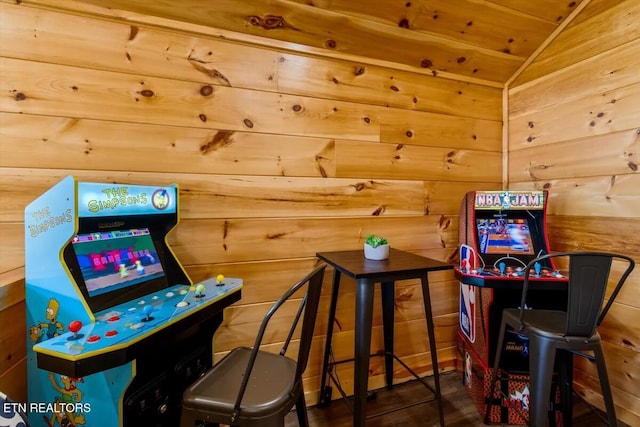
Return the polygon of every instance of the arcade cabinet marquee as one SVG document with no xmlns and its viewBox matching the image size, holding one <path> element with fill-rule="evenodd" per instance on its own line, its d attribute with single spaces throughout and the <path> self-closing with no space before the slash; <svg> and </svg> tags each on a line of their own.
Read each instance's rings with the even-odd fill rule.
<svg viewBox="0 0 640 427">
<path fill-rule="evenodd" d="M 218 277 L 193 284 L 167 243 L 167 235 L 178 223 L 178 191 L 176 186 L 163 187 L 80 182 L 71 176 L 63 179 L 25 208 L 25 275 L 26 279 L 28 408 L 39 408 L 28 414 L 31 426 L 174 426 L 178 424 L 180 400 L 183 390 L 212 364 L 212 335 L 222 322 L 223 309 L 241 298 L 241 279 Z"/>
</svg>

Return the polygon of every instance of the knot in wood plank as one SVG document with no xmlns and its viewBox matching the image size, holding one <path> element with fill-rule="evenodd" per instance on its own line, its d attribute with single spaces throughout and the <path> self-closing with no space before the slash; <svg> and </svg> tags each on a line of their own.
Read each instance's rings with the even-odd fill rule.
<svg viewBox="0 0 640 427">
<path fill-rule="evenodd" d="M 210 85 L 205 85 L 200 88 L 200 91 L 199 91 L 202 96 L 209 96 L 214 93 L 214 88 Z"/>
<path fill-rule="evenodd" d="M 277 15 L 265 15 L 264 18 L 255 15 L 251 15 L 247 17 L 247 21 L 250 25 L 260 27 L 266 30 L 270 30 L 282 28 L 293 28 L 289 25 L 288 25 L 284 17 Z"/>
<path fill-rule="evenodd" d="M 384 205 L 380 205 L 379 207 L 375 209 L 372 213 L 372 216 L 379 216 L 385 212 L 386 210 L 386 206 Z"/>
</svg>

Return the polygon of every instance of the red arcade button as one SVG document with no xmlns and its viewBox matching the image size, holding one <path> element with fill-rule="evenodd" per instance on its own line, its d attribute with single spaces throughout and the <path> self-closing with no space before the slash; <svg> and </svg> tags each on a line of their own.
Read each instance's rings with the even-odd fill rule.
<svg viewBox="0 0 640 427">
<path fill-rule="evenodd" d="M 115 336 L 118 332 L 115 330 L 110 330 L 109 332 L 108 330 L 105 334 L 106 337 L 111 337 Z"/>
<path fill-rule="evenodd" d="M 116 322 L 120 320 L 120 317 L 118 316 L 113 316 L 111 317 L 106 321 L 111 322 Z"/>
<path fill-rule="evenodd" d="M 77 320 L 73 320 L 75 321 L 71 321 L 68 326 L 69 331 L 75 334 L 81 329 L 83 325 L 82 322 L 81 322 Z"/>
<path fill-rule="evenodd" d="M 89 343 L 95 342 L 99 340 L 100 340 L 100 336 L 97 335 L 93 335 L 87 338 L 87 342 L 91 342 Z"/>
</svg>

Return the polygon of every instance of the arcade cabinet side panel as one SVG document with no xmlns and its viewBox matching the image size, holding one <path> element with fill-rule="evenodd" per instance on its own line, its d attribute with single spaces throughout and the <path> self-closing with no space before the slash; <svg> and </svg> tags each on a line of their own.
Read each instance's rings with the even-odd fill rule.
<svg viewBox="0 0 640 427">
<path fill-rule="evenodd" d="M 490 363 L 489 356 L 489 312 L 493 299 L 493 289 L 474 286 L 460 283 L 460 318 L 459 325 L 461 336 L 466 340 L 466 346 L 471 347 L 484 363 Z"/>
<path fill-rule="evenodd" d="M 487 364 L 488 354 L 487 346 L 488 336 L 488 312 L 493 296 L 493 290 L 460 283 L 459 308 L 459 326 L 462 338 L 466 340 L 466 345 L 472 347 L 482 360 Z M 466 193 L 461 203 L 459 223 L 459 235 L 460 257 L 475 257 L 471 251 L 462 251 L 463 245 L 473 248 L 477 255 L 476 232 L 476 223 L 475 207 L 476 191 L 471 191 Z M 473 265 L 477 264 L 479 260 L 473 259 Z"/>
<path fill-rule="evenodd" d="M 459 219 L 459 245 L 464 244 L 475 248 L 475 239 L 474 235 L 475 229 L 474 224 L 475 214 L 474 210 L 475 198 L 475 191 L 471 191 L 466 193 L 461 203 Z"/>
<path fill-rule="evenodd" d="M 542 237 L 542 249 L 547 253 L 551 253 L 551 250 L 549 241 L 549 237 L 547 229 L 547 209 L 549 198 L 549 194 L 548 190 L 543 190 L 541 193 L 541 197 L 543 198 L 542 207 L 542 217 L 541 221 Z M 551 259 L 551 264 L 553 268 L 555 268 L 553 259 Z"/>
<path fill-rule="evenodd" d="M 50 378 L 53 374 L 37 368 L 36 355 L 33 349 L 33 345 L 66 332 L 68 324 L 71 320 L 89 321 L 90 315 L 78 296 L 77 291 L 62 260 L 62 251 L 77 229 L 77 181 L 70 175 L 48 190 L 25 208 L 25 292 L 27 329 L 26 333 L 28 394 L 28 403 L 37 405 L 54 403 L 61 396 Z M 44 407 L 42 413 L 49 409 Z"/>
</svg>

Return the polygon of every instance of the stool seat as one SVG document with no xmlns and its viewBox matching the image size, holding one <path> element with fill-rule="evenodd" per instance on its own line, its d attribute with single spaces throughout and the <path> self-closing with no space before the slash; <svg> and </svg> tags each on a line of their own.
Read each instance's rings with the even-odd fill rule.
<svg viewBox="0 0 640 427">
<path fill-rule="evenodd" d="M 566 312 L 554 310 L 527 310 L 524 314 L 523 322 L 529 334 L 533 334 L 550 338 L 572 339 L 576 338 L 583 341 L 585 337 L 569 337 L 564 335 L 567 316 Z M 504 309 L 502 315 L 509 325 L 519 325 L 520 309 Z"/>
<path fill-rule="evenodd" d="M 243 416 L 256 419 L 270 416 L 281 411 L 288 411 L 295 403 L 293 396 L 296 362 L 290 358 L 271 353 L 260 351 L 257 355 L 251 375 L 241 403 L 240 409 Z M 209 371 L 185 391 L 183 395 L 182 405 L 184 409 L 196 408 L 200 411 L 207 412 L 211 414 L 232 414 L 246 368 L 249 363 L 252 349 L 247 347 L 241 347 L 234 349 Z"/>
</svg>

